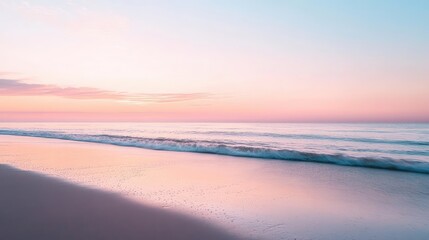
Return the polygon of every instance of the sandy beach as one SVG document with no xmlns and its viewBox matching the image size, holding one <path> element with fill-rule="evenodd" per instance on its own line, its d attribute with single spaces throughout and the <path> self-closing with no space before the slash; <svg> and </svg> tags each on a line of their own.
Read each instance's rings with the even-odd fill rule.
<svg viewBox="0 0 429 240">
<path fill-rule="evenodd" d="M 91 143 L 27 137 L 0 136 L 0 224 L 2 239 L 27 239 L 30 234 L 47 234 L 45 239 L 56 238 L 64 233 L 69 238 L 60 239 L 85 239 L 85 234 L 91 239 L 120 236 L 115 234 L 129 234 L 126 239 L 135 239 L 142 235 L 160 237 L 151 239 L 233 239 L 239 237 L 260 239 L 408 239 L 425 240 L 429 237 L 429 175 L 405 172 L 340 166 L 325 164 L 232 157 L 206 154 L 158 151 Z"/>
<path fill-rule="evenodd" d="M 239 239 L 227 233 L 202 221 L 170 211 L 146 206 L 123 198 L 116 194 L 82 187 L 30 172 L 22 171 L 8 167 L 0 164 L 0 190 L 1 194 L 0 203 L 0 239 L 118 239 L 214 239 Z"/>
<path fill-rule="evenodd" d="M 0 240 L 195 240 L 429 240 L 429 30 L 429 1 L 394 0 L 390 1 L 328 1 L 306 0 L 260 1 L 106 0 L 0 0 L 0 50 L 2 61 L 0 67 Z"/>
</svg>

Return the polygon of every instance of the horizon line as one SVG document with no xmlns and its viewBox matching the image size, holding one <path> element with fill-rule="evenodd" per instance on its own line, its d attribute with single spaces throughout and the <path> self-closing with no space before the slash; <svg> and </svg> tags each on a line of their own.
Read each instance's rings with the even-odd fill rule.
<svg viewBox="0 0 429 240">
<path fill-rule="evenodd" d="M 160 121 L 124 120 L 125 121 L 118 120 L 114 121 L 110 120 L 66 120 L 60 121 L 52 120 L 54 121 L 46 120 L 32 120 L 6 121 L 0 120 L 0 123 L 221 123 L 260 123 L 283 124 L 429 124 L 429 121 L 190 121 L 186 120 L 180 121 L 158 120 Z"/>
</svg>

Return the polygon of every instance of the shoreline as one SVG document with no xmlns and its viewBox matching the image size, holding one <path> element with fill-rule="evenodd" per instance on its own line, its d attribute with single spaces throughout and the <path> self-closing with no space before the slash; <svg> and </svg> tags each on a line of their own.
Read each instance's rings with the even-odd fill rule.
<svg viewBox="0 0 429 240">
<path fill-rule="evenodd" d="M 239 239 L 215 227 L 191 217 L 176 213 L 172 211 L 146 206 L 126 199 L 117 194 L 86 188 L 31 172 L 24 171 L 0 164 L 0 191 L 2 196 L 0 200 L 0 239 L 7 239 L 99 239 L 155 239 L 210 239 L 214 240 L 223 239 Z"/>
<path fill-rule="evenodd" d="M 346 167 L 326 164 L 262 160 L 211 155 L 207 154 L 166 152 L 89 143 L 29 137 L 0 136 L 0 164 L 7 164 L 19 169 L 32 171 L 48 176 L 52 176 L 80 185 L 116 193 L 123 197 L 154 207 L 167 209 L 193 216 L 221 227 L 232 233 L 244 234 L 246 238 L 269 239 L 390 239 L 425 239 L 429 234 L 429 176 L 422 174 L 372 169 Z"/>
<path fill-rule="evenodd" d="M 297 161 L 330 164 L 343 166 L 368 168 L 416 173 L 429 174 L 429 162 L 403 159 L 397 159 L 385 157 L 374 158 L 366 157 L 360 157 L 338 154 L 324 154 L 294 150 L 284 150 L 264 149 L 248 147 L 247 149 L 221 146 L 199 146 L 197 141 L 190 145 L 183 145 L 181 140 L 157 138 L 143 138 L 127 136 L 91 135 L 82 135 L 80 136 L 39 131 L 30 131 L 0 130 L 1 136 L 31 137 L 80 142 L 102 144 L 124 147 L 131 147 L 148 150 L 209 154 L 232 157 L 252 158 L 266 160 Z M 428 145 L 428 142 L 423 142 L 403 141 L 401 142 L 411 143 L 419 145 Z M 163 145 L 164 141 L 173 142 L 175 143 Z M 375 143 L 384 142 L 379 140 L 371 140 Z M 121 138 L 125 136 L 127 140 Z"/>
</svg>

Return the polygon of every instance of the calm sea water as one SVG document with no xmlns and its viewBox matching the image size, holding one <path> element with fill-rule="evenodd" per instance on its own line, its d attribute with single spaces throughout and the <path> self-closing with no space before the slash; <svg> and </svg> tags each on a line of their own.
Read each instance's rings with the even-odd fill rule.
<svg viewBox="0 0 429 240">
<path fill-rule="evenodd" d="M 300 161 L 320 162 L 344 165 L 381 168 L 425 173 L 429 173 L 429 124 L 306 124 L 254 123 L 0 123 L 0 135 L 8 135 L 29 136 L 101 143 L 161 150 L 195 152 L 258 158 Z"/>
</svg>

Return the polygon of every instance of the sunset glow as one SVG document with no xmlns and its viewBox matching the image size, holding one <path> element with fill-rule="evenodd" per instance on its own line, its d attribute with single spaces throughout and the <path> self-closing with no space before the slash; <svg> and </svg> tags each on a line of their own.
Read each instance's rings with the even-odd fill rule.
<svg viewBox="0 0 429 240">
<path fill-rule="evenodd" d="M 429 122 L 429 34 L 427 26 L 429 19 L 429 3 L 421 1 L 210 1 L 13 1 L 0 1 L 0 121 L 138 121 L 301 122 Z"/>
</svg>

